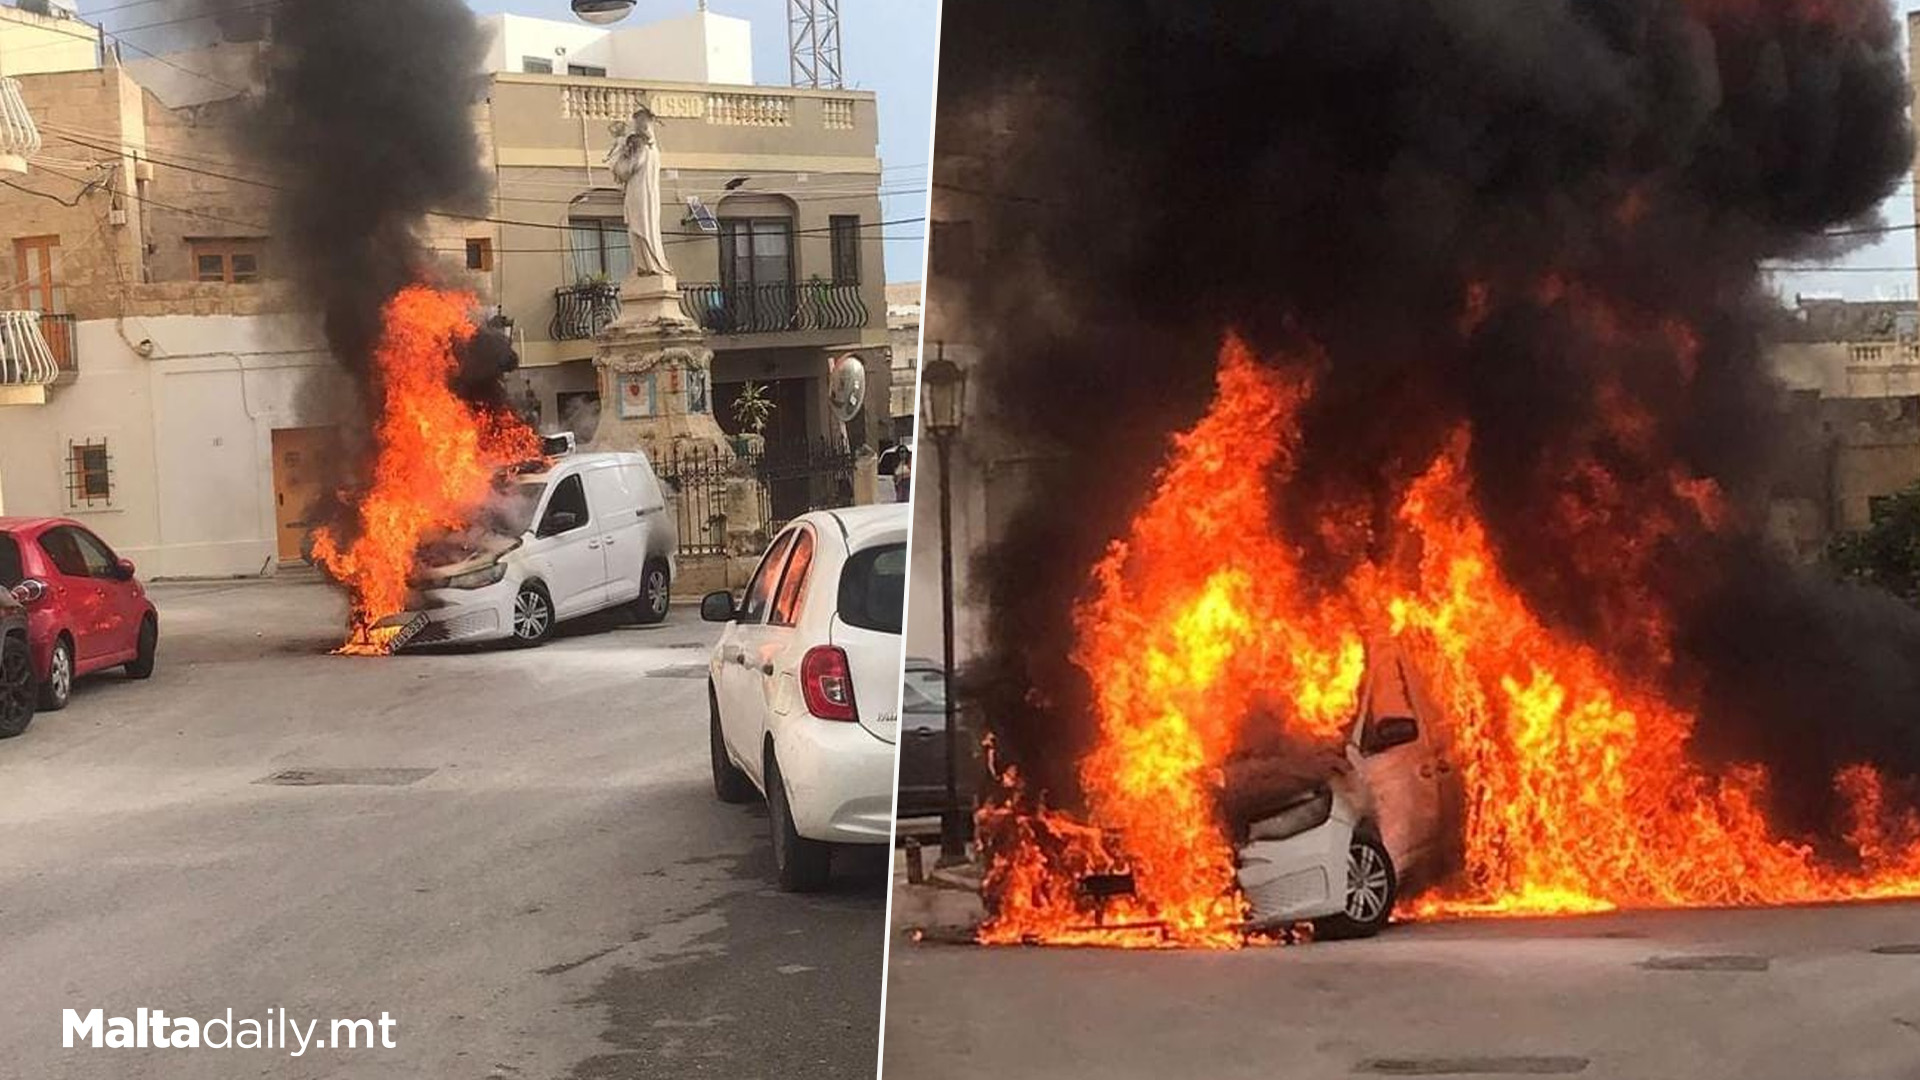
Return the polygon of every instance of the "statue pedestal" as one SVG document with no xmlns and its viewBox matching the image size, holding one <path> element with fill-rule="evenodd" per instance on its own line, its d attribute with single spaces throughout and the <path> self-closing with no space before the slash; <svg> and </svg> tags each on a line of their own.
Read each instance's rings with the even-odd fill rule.
<svg viewBox="0 0 1920 1080">
<path fill-rule="evenodd" d="M 678 504 L 683 543 L 715 543 L 723 534 L 729 552 L 758 555 L 764 543 L 765 522 L 759 512 L 758 481 L 741 469 L 729 441 L 713 416 L 712 351 L 704 343 L 705 332 L 682 313 L 676 279 L 668 275 L 629 278 L 621 285 L 622 314 L 597 336 L 594 362 L 599 379 L 602 412 L 592 451 L 644 451 L 657 471 L 670 478 L 669 497 Z"/>
</svg>

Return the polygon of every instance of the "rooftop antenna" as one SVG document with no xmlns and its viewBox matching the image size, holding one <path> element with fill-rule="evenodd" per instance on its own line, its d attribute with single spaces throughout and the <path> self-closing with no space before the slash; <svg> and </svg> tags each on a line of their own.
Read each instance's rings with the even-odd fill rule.
<svg viewBox="0 0 1920 1080">
<path fill-rule="evenodd" d="M 788 0 L 791 86 L 816 89 L 844 87 L 841 59 L 841 39 L 838 0 Z"/>
</svg>

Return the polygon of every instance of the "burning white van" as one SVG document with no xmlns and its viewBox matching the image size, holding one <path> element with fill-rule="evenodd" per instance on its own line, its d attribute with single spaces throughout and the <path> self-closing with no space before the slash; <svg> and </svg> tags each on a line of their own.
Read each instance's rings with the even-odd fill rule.
<svg viewBox="0 0 1920 1080">
<path fill-rule="evenodd" d="M 655 624 L 667 616 L 677 560 L 678 528 L 649 459 L 638 453 L 587 453 L 535 463 L 501 474 L 492 499 L 469 529 L 435 539 L 423 549 L 403 630 L 393 648 L 509 639 L 533 646 L 549 640 L 559 622 L 613 608 L 628 607 L 636 621 Z"/>
</svg>

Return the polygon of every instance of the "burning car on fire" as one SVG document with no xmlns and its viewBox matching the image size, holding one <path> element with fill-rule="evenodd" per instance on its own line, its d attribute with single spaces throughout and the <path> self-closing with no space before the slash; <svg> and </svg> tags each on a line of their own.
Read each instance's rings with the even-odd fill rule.
<svg viewBox="0 0 1920 1080">
<path fill-rule="evenodd" d="M 1322 938 L 1370 936 L 1385 927 L 1401 894 L 1435 883 L 1458 865 L 1457 845 L 1463 798 L 1441 717 L 1414 664 L 1393 644 L 1373 645 L 1357 714 L 1343 744 L 1313 752 L 1250 753 L 1228 760 L 1225 808 L 1235 833 L 1237 881 L 1249 904 L 1253 929 L 1276 929 L 1310 921 Z"/>
<path fill-rule="evenodd" d="M 679 532 L 649 459 L 638 453 L 589 453 L 533 461 L 503 470 L 495 478 L 494 493 L 464 529 L 427 536 L 420 550 L 405 613 L 388 620 L 402 628 L 390 646 L 393 650 L 424 645 L 509 640 L 528 646 L 549 641 L 559 622 L 610 609 L 626 607 L 640 624 L 659 623 L 668 614 Z"/>
</svg>

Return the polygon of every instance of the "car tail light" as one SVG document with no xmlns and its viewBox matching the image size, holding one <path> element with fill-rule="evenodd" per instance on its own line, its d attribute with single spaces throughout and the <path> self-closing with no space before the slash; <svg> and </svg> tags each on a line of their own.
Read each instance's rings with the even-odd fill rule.
<svg viewBox="0 0 1920 1080">
<path fill-rule="evenodd" d="M 811 714 L 823 720 L 854 722 L 858 719 L 849 660 L 844 650 L 834 646 L 821 646 L 810 649 L 804 656 L 801 665 L 801 684 L 805 705 Z"/>
<path fill-rule="evenodd" d="M 49 592 L 48 586 L 43 582 L 36 579 L 27 579 L 11 589 L 11 595 L 22 604 L 30 606 L 44 598 Z"/>
</svg>

